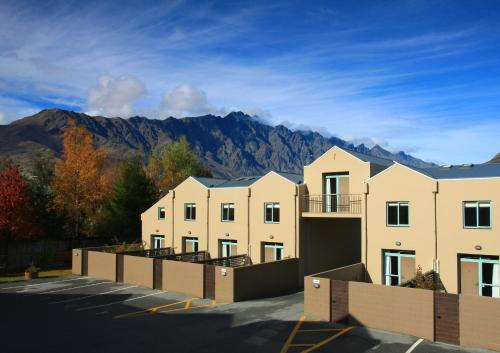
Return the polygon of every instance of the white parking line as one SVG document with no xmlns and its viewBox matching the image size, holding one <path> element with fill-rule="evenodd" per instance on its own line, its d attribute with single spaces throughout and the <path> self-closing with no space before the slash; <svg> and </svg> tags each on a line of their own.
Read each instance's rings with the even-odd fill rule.
<svg viewBox="0 0 500 353">
<path fill-rule="evenodd" d="M 20 286 L 10 287 L 6 287 L 0 288 L 0 290 L 13 289 L 24 288 L 33 286 L 37 286 L 47 284 L 60 283 L 64 282 L 73 281 L 79 280 L 88 279 L 87 277 L 83 277 L 81 278 L 75 278 L 58 281 L 47 282 L 43 282 L 39 283 L 26 285 Z"/>
<path fill-rule="evenodd" d="M 417 340 L 406 352 L 406 353 L 410 353 L 425 339 L 421 338 Z"/>
<path fill-rule="evenodd" d="M 111 283 L 113 282 L 105 281 L 107 282 L 102 282 L 89 284 L 85 285 L 67 288 L 59 289 L 58 290 L 46 291 L 31 293 L 29 294 L 48 294 L 66 291 L 76 289 L 87 287 L 100 285 L 105 284 Z M 23 291 L 18 291 L 20 292 L 15 292 L 18 293 L 23 293 Z"/>
<path fill-rule="evenodd" d="M 139 286 L 135 285 L 133 286 L 132 286 L 120 288 L 113 290 L 95 294 L 89 295 L 82 297 L 76 298 L 72 298 L 64 300 L 59 301 L 51 302 L 48 304 L 53 304 L 66 303 L 83 300 L 89 298 L 107 294 L 115 292 L 121 291 L 132 288 L 137 287 Z"/>
<path fill-rule="evenodd" d="M 98 305 L 87 307 L 76 309 L 76 311 L 82 311 L 94 309 L 104 307 L 131 301 L 136 300 L 147 297 L 162 294 L 166 292 L 158 292 L 156 293 L 152 293 L 145 295 L 139 297 L 131 298 L 124 300 L 114 302 Z"/>
</svg>

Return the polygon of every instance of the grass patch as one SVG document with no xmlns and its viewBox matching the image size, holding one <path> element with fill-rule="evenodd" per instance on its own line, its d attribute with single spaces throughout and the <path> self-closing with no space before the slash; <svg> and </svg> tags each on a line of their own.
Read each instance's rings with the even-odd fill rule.
<svg viewBox="0 0 500 353">
<path fill-rule="evenodd" d="M 71 275 L 71 269 L 59 269 L 55 270 L 39 271 L 39 278 L 43 278 L 58 277 Z M 14 274 L 9 274 L 0 276 L 0 283 L 16 282 L 25 281 L 24 277 L 24 273 L 12 273 Z"/>
</svg>

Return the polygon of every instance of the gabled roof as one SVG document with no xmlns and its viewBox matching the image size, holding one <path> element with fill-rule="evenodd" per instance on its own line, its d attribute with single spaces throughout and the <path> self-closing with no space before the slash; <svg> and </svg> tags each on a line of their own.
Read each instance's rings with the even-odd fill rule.
<svg viewBox="0 0 500 353">
<path fill-rule="evenodd" d="M 430 168 L 420 169 L 417 171 L 423 172 L 432 177 L 436 179 L 453 179 L 476 178 L 485 178 L 500 177 L 500 164 L 488 163 L 483 164 L 459 165 L 440 167 L 434 167 Z"/>
<path fill-rule="evenodd" d="M 261 178 L 261 176 L 253 176 L 251 177 L 244 177 L 228 180 L 227 180 L 223 183 L 216 186 L 217 188 L 236 187 L 248 187 Z"/>
<path fill-rule="evenodd" d="M 192 178 L 200 183 L 206 187 L 209 188 L 215 187 L 227 181 L 226 179 L 213 178 L 205 177 L 197 177 L 193 176 Z"/>
<path fill-rule="evenodd" d="M 388 167 L 394 164 L 394 161 L 390 159 L 365 154 L 348 149 L 338 146 L 337 147 L 354 156 L 359 159 L 363 161 L 368 162 L 382 166 Z"/>
<path fill-rule="evenodd" d="M 303 174 L 299 174 L 284 172 L 274 172 L 277 174 L 283 177 L 296 184 L 302 184 L 304 180 L 304 178 Z"/>
</svg>

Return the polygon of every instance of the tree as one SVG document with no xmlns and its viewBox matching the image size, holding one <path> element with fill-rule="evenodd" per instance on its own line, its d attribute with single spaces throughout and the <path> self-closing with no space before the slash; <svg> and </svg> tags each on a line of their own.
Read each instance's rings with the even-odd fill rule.
<svg viewBox="0 0 500 353">
<path fill-rule="evenodd" d="M 66 129 L 63 134 L 63 159 L 55 165 L 55 175 L 53 184 L 54 194 L 54 203 L 57 209 L 69 216 L 73 226 L 74 236 L 76 237 L 82 234 L 82 226 L 87 225 L 91 217 L 102 203 L 108 190 L 107 179 L 103 172 L 104 152 L 101 150 L 96 150 L 93 146 L 91 134 L 82 127 L 73 126 Z"/>
<path fill-rule="evenodd" d="M 47 158 L 36 156 L 32 163 L 32 174 L 28 181 L 30 197 L 33 208 L 35 222 L 40 228 L 41 236 L 48 237 L 61 236 L 63 233 L 63 218 L 54 210 L 54 197 L 52 187 L 54 176 L 54 162 Z"/>
<path fill-rule="evenodd" d="M 141 222 L 140 215 L 156 201 L 157 195 L 153 182 L 146 173 L 142 162 L 139 157 L 124 161 L 112 185 L 110 197 L 103 207 L 103 213 L 104 217 L 101 232 L 105 233 L 109 236 L 114 236 L 127 239 L 140 237 L 141 233 Z"/>
<path fill-rule="evenodd" d="M 30 239 L 38 236 L 37 228 L 33 220 L 32 208 L 30 202 L 29 192 L 26 181 L 24 179 L 19 168 L 11 162 L 7 161 L 0 175 L 0 238 L 7 240 L 11 240 Z"/>
<path fill-rule="evenodd" d="M 164 147 L 158 156 L 153 155 L 150 159 L 148 168 L 150 175 L 154 181 L 159 191 L 160 195 L 164 195 L 170 190 L 174 188 L 183 181 L 190 176 L 212 176 L 211 172 L 202 165 L 195 155 L 185 137 L 181 137 L 178 141 Z"/>
</svg>

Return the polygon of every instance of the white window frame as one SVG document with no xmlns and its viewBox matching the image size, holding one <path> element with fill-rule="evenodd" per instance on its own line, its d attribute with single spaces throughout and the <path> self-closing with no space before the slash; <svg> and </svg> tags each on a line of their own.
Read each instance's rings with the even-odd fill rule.
<svg viewBox="0 0 500 353">
<path fill-rule="evenodd" d="M 273 250 L 273 261 L 277 261 L 277 256 L 279 251 L 281 253 L 281 257 L 280 259 L 281 261 L 284 257 L 284 248 L 283 243 L 264 243 L 264 252 L 266 248 L 272 248 Z"/>
<path fill-rule="evenodd" d="M 165 236 L 161 235 L 153 235 L 153 249 L 158 249 L 162 248 L 161 245 L 162 240 L 164 243 L 165 241 Z M 158 242 L 160 246 L 157 246 L 157 242 Z"/>
<path fill-rule="evenodd" d="M 479 296 L 483 296 L 483 287 L 492 287 L 492 298 L 500 298 L 500 260 L 496 259 L 484 258 L 480 256 L 478 257 L 470 257 L 464 256 L 460 258 L 460 262 L 477 263 L 478 265 L 478 288 Z M 495 272 L 497 272 L 496 278 L 497 282 L 487 283 L 483 281 L 483 271 L 482 266 L 484 263 L 493 264 L 493 281 L 495 278 Z"/>
<path fill-rule="evenodd" d="M 221 222 L 234 222 L 235 216 L 235 204 L 233 203 L 221 203 Z M 227 209 L 227 213 L 228 219 L 224 219 L 224 209 Z M 233 219 L 230 219 L 229 215 L 230 213 L 230 209 L 233 209 Z"/>
<path fill-rule="evenodd" d="M 235 245 L 237 246 L 237 241 L 235 240 L 222 240 L 221 243 L 221 257 L 228 257 L 236 255 L 237 254 L 232 254 L 232 249 L 234 244 Z M 226 252 L 226 255 L 224 255 L 224 252 Z"/>
<path fill-rule="evenodd" d="M 187 244 L 189 243 L 193 244 L 192 245 L 193 252 L 198 252 L 199 246 L 199 242 L 197 237 L 185 237 L 184 240 L 185 244 L 184 245 L 185 248 L 187 248 Z"/>
<path fill-rule="evenodd" d="M 384 269 L 384 284 L 391 287 L 391 283 L 390 279 L 393 277 L 398 277 L 398 285 L 401 285 L 402 274 L 401 269 L 401 258 L 405 257 L 414 258 L 416 257 L 416 254 L 407 253 L 403 252 L 387 251 L 384 254 L 384 263 L 383 261 Z M 390 257 L 397 257 L 398 261 L 398 273 L 395 275 L 393 275 L 390 266 L 391 264 Z"/>
<path fill-rule="evenodd" d="M 491 229 L 492 227 L 492 202 L 490 201 L 463 201 L 462 209 L 463 221 L 463 228 L 466 229 Z M 476 208 L 476 226 L 467 226 L 465 223 L 465 211 L 467 207 L 467 203 L 475 206 L 469 208 Z M 480 226 L 479 223 L 479 211 L 480 207 L 482 207 L 486 206 L 486 204 L 489 209 L 490 217 L 490 222 L 489 226 Z"/>
<path fill-rule="evenodd" d="M 280 203 L 278 202 L 265 202 L 264 205 L 264 223 L 269 224 L 279 224 L 281 219 L 281 212 Z M 276 208 L 280 209 L 279 215 L 279 219 L 278 221 L 274 221 L 274 211 Z M 271 205 L 271 221 L 268 221 L 266 217 L 267 217 L 267 212 L 268 205 Z"/>
<path fill-rule="evenodd" d="M 166 218 L 166 208 L 164 207 L 158 207 L 158 220 L 165 220 Z M 164 216 L 162 217 L 160 216 L 163 209 Z"/>
<path fill-rule="evenodd" d="M 407 201 L 388 201 L 390 202 L 386 202 L 386 226 L 389 227 L 409 227 L 410 225 L 410 203 Z M 406 205 L 408 209 L 408 222 L 409 223 L 405 224 L 400 223 L 400 209 L 401 205 Z M 397 224 L 390 224 L 389 221 L 389 206 L 397 206 Z"/>
<path fill-rule="evenodd" d="M 196 213 L 195 215 L 193 219 L 193 214 L 192 210 L 195 209 L 196 211 L 196 204 L 197 203 L 185 203 L 184 206 L 184 220 L 187 221 L 194 221 L 196 220 Z M 189 219 L 188 216 L 188 209 L 190 210 L 189 213 Z M 195 210 L 195 214 L 196 212 Z"/>
</svg>

